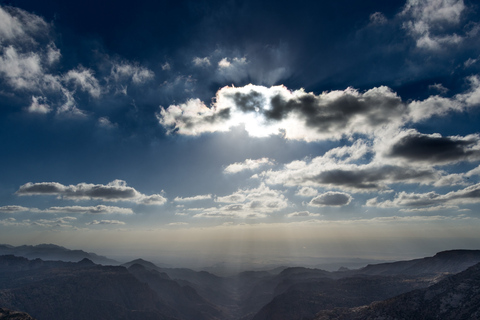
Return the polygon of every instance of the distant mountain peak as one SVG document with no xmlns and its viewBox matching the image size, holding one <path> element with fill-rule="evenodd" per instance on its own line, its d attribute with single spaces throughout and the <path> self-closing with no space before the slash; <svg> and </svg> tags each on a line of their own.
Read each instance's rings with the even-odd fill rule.
<svg viewBox="0 0 480 320">
<path fill-rule="evenodd" d="M 78 265 L 85 266 L 95 266 L 96 264 L 91 260 L 87 258 L 85 258 L 83 259 L 77 263 Z"/>
</svg>

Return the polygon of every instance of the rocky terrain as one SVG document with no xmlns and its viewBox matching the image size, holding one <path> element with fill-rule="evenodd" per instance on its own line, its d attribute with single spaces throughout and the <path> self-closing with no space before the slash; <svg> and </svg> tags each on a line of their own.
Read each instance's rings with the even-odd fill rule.
<svg viewBox="0 0 480 320">
<path fill-rule="evenodd" d="M 480 283 L 480 250 L 454 250 L 439 253 L 432 257 L 407 261 L 369 265 L 361 269 L 332 272 L 316 269 L 298 267 L 271 271 L 253 271 L 243 272 L 234 276 L 222 277 L 203 271 L 198 271 L 182 268 L 162 268 L 140 258 L 120 266 L 102 266 L 86 258 L 78 262 L 48 261 L 8 255 L 0 256 L 0 307 L 26 312 L 36 319 L 115 319 L 216 320 L 319 319 L 474 319 L 478 314 Z"/>
<path fill-rule="evenodd" d="M 14 311 L 8 309 L 2 308 L 0 308 L 0 319 L 3 320 L 36 320 L 29 315 L 27 313 Z"/>
</svg>

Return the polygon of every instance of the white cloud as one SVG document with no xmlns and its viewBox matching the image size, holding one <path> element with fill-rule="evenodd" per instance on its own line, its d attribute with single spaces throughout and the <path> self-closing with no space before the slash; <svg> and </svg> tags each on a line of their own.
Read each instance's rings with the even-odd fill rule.
<svg viewBox="0 0 480 320">
<path fill-rule="evenodd" d="M 320 214 L 312 213 L 308 211 L 301 211 L 299 212 L 295 212 L 287 214 L 286 216 L 290 218 L 295 217 L 316 217 L 321 216 Z"/>
<path fill-rule="evenodd" d="M 29 183 L 23 184 L 15 194 L 22 196 L 41 195 L 54 195 L 64 199 L 75 200 L 95 200 L 110 201 L 114 202 L 119 201 L 128 201 L 140 204 L 153 205 L 163 205 L 167 200 L 161 194 L 145 195 L 128 186 L 124 180 L 114 180 L 106 185 L 98 184 L 78 183 L 80 184 L 66 186 L 56 182 Z"/>
<path fill-rule="evenodd" d="M 5 41 L 11 41 L 34 42 L 34 37 L 42 33 L 47 33 L 49 30 L 49 25 L 40 17 L 34 14 L 31 14 L 21 9 L 13 7 L 0 7 L 0 38 Z"/>
<path fill-rule="evenodd" d="M 92 70 L 83 68 L 79 68 L 77 69 L 68 71 L 64 76 L 64 80 L 68 83 L 73 83 L 75 87 L 87 92 L 93 97 L 98 98 L 101 94 L 101 88 L 98 81 L 95 77 Z"/>
<path fill-rule="evenodd" d="M 189 224 L 185 222 L 172 222 L 174 223 L 170 223 L 167 225 L 172 226 L 184 226 Z"/>
<path fill-rule="evenodd" d="M 262 158 L 254 160 L 250 159 L 246 159 L 245 161 L 241 162 L 234 163 L 229 165 L 224 169 L 224 173 L 229 173 L 231 174 L 238 173 L 245 170 L 253 170 L 257 169 L 262 166 L 269 165 L 273 165 L 273 161 L 267 158 Z"/>
<path fill-rule="evenodd" d="M 125 222 L 117 220 L 93 220 L 93 221 L 89 223 L 85 223 L 88 225 L 125 225 Z"/>
<path fill-rule="evenodd" d="M 211 65 L 210 59 L 207 57 L 202 58 L 196 57 L 192 59 L 195 66 L 202 67 L 206 67 Z"/>
<path fill-rule="evenodd" d="M 387 200 L 382 202 L 378 202 L 378 198 L 374 198 L 367 201 L 366 205 L 375 207 L 386 208 L 406 207 L 411 209 L 415 208 L 442 207 L 446 208 L 451 207 L 455 207 L 467 204 L 471 204 L 480 203 L 480 184 L 475 184 L 459 190 L 450 192 L 446 194 L 439 194 L 433 191 L 426 193 L 408 193 L 403 191 L 397 194 L 393 200 Z"/>
<path fill-rule="evenodd" d="M 432 90 L 435 90 L 443 94 L 444 94 L 449 91 L 448 89 L 444 87 L 441 83 L 436 83 L 432 85 L 427 86 Z"/>
<path fill-rule="evenodd" d="M 40 97 L 32 96 L 32 101 L 31 105 L 27 108 L 28 112 L 33 113 L 37 113 L 44 114 L 48 113 L 52 111 L 52 109 L 46 102 L 46 98 L 44 97 Z"/>
<path fill-rule="evenodd" d="M 24 89 L 31 90 L 35 90 L 39 88 L 43 72 L 41 64 L 41 59 L 39 55 L 33 52 L 25 53 L 20 53 L 12 45 L 3 50 L 2 54 L 0 57 L 0 73 L 3 74 L 9 85 L 18 90 Z"/>
<path fill-rule="evenodd" d="M 111 71 L 110 78 L 117 82 L 128 80 L 132 81 L 135 84 L 141 84 L 151 80 L 155 77 L 154 72 L 144 67 L 142 67 L 136 64 L 132 64 L 124 61 L 120 63 L 114 62 L 112 66 Z"/>
<path fill-rule="evenodd" d="M 55 207 L 51 207 L 45 210 L 42 210 L 42 212 L 55 213 L 62 213 L 91 214 L 118 214 L 129 215 L 134 214 L 133 210 L 129 208 L 124 208 L 112 206 L 98 205 L 96 206 L 71 206 Z"/>
<path fill-rule="evenodd" d="M 8 205 L 6 206 L 1 206 L 0 208 L 0 212 L 6 213 L 10 213 L 25 212 L 30 210 L 29 208 L 21 206 L 15 205 Z"/>
<path fill-rule="evenodd" d="M 438 50 L 445 45 L 453 45 L 463 41 L 463 37 L 451 32 L 446 31 L 450 28 L 459 24 L 462 14 L 466 8 L 463 0 L 408 0 L 400 16 L 405 17 L 409 19 L 404 23 L 404 27 L 408 32 L 416 41 L 417 47 L 430 50 Z"/>
<path fill-rule="evenodd" d="M 108 117 L 100 117 L 98 120 L 98 125 L 101 127 L 109 129 L 114 128 L 117 126 L 117 125 L 111 122 Z"/>
<path fill-rule="evenodd" d="M 283 194 L 277 190 L 271 189 L 263 184 L 261 184 L 258 188 L 238 190 L 237 192 L 229 195 L 215 198 L 215 201 L 221 203 L 228 203 L 224 206 L 201 209 L 201 213 L 194 215 L 194 217 L 220 217 L 243 218 L 261 218 L 266 217 L 268 213 L 280 211 L 288 206 L 287 200 Z"/>
<path fill-rule="evenodd" d="M 303 197 L 313 197 L 317 195 L 318 194 L 318 190 L 315 189 L 310 187 L 302 187 L 300 188 L 299 188 L 295 194 L 295 195 Z"/>
<path fill-rule="evenodd" d="M 211 199 L 212 197 L 211 193 L 206 195 L 199 195 L 191 197 L 177 197 L 172 201 L 179 202 L 186 202 L 202 200 Z"/>
</svg>

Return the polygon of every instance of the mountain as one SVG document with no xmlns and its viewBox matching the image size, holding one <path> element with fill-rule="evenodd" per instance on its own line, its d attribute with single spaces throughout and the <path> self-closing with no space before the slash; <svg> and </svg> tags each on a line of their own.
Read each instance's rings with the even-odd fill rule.
<svg viewBox="0 0 480 320">
<path fill-rule="evenodd" d="M 406 319 L 423 319 L 427 320 L 432 319 L 454 320 L 465 319 L 480 319 L 480 263 L 458 274 L 450 276 L 427 288 L 412 291 L 385 301 L 374 303 L 363 307 L 348 309 L 338 309 L 323 311 L 316 315 L 315 320 L 356 320 L 379 319 L 397 320 Z"/>
<path fill-rule="evenodd" d="M 26 313 L 14 311 L 8 309 L 2 308 L 0 308 L 0 319 L 3 320 L 36 320 Z"/>
<path fill-rule="evenodd" d="M 437 253 L 435 256 L 418 259 L 371 265 L 357 270 L 350 270 L 335 272 L 304 268 L 287 268 L 276 277 L 258 283 L 246 301 L 251 301 L 244 307 L 254 310 L 263 304 L 252 319 L 256 320 L 277 319 L 309 319 L 322 310 L 343 307 L 352 307 L 361 306 L 379 300 L 384 300 L 415 289 L 428 287 L 446 275 L 457 273 L 464 270 L 480 261 L 480 250 L 451 250 Z"/>
<path fill-rule="evenodd" d="M 265 320 L 269 319 L 282 320 L 298 320 L 311 318 L 318 312 L 325 309 L 330 309 L 338 307 L 346 307 L 361 306 L 379 300 L 383 300 L 414 289 L 428 286 L 430 283 L 416 278 L 374 276 L 356 276 L 339 279 L 317 278 L 305 279 L 301 281 L 292 281 L 287 280 L 279 284 L 275 290 L 275 297 L 260 310 L 253 318 L 253 320 Z"/>
<path fill-rule="evenodd" d="M 437 319 L 454 319 L 453 313 L 464 314 L 459 311 L 448 311 L 460 307 L 466 310 L 464 319 L 477 314 L 476 305 L 480 304 L 477 294 L 480 267 L 466 269 L 480 262 L 480 250 L 449 250 L 426 258 L 370 265 L 360 269 L 331 272 L 319 269 L 297 267 L 268 271 L 247 271 L 231 276 L 219 276 L 203 271 L 196 271 L 185 268 L 163 268 L 143 259 L 137 259 L 120 266 L 103 266 L 86 257 L 73 262 L 32 259 L 10 255 L 0 256 L 0 307 L 26 312 L 37 319 L 86 319 L 163 320 L 254 320 L 311 319 L 368 319 L 433 319 L 428 312 L 445 311 Z M 40 249 L 58 249 L 58 246 L 44 245 Z M 398 311 L 404 318 L 394 318 Z M 15 249 L 19 247 L 4 246 L 8 249 Z M 425 309 L 421 315 L 417 309 Z"/>
<path fill-rule="evenodd" d="M 166 274 L 152 269 L 148 270 L 143 266 L 139 264 L 133 264 L 128 269 L 138 280 L 149 285 L 157 294 L 160 299 L 168 304 L 169 306 L 177 311 L 181 319 L 190 320 L 214 320 L 227 319 L 227 315 L 222 310 L 199 295 L 195 289 L 188 285 L 182 286 L 175 281 L 171 280 Z"/>
<path fill-rule="evenodd" d="M 67 319 L 76 320 L 99 319 L 132 319 L 170 320 L 178 319 L 177 312 L 160 299 L 148 285 L 139 281 L 124 267 L 96 265 L 85 260 L 78 263 L 55 261 L 32 260 L 11 256 L 0 256 L 0 306 L 15 310 L 22 310 L 39 320 L 48 319 Z"/>
<path fill-rule="evenodd" d="M 4 244 L 0 244 L 0 255 L 12 255 L 24 257 L 30 259 L 34 259 L 38 258 L 44 260 L 59 260 L 64 261 L 77 262 L 85 258 L 90 260 L 97 264 L 108 265 L 117 265 L 120 263 L 116 261 L 103 256 L 100 256 L 94 253 L 89 253 L 82 250 L 72 250 L 52 244 L 43 244 L 31 246 L 30 245 L 14 246 Z"/>
<path fill-rule="evenodd" d="M 462 271 L 475 264 L 480 262 L 480 250 L 451 250 L 440 252 L 433 256 L 420 259 L 416 259 L 407 261 L 403 261 L 370 265 L 358 270 L 353 271 L 350 273 L 373 275 L 412 275 L 410 276 L 420 275 L 446 273 L 457 273 Z"/>
</svg>

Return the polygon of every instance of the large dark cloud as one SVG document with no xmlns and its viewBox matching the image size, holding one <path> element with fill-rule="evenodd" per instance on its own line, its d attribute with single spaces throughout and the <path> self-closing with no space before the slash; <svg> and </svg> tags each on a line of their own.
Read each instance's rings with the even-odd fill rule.
<svg viewBox="0 0 480 320">
<path fill-rule="evenodd" d="M 445 163 L 461 161 L 476 160 L 480 159 L 480 147 L 479 143 L 480 139 L 477 135 L 473 135 L 466 137 L 443 137 L 439 135 L 428 135 L 419 133 L 411 130 L 409 133 L 398 140 L 391 148 L 388 154 L 391 157 L 398 157 L 413 161 L 422 161 L 432 163 Z"/>
</svg>

